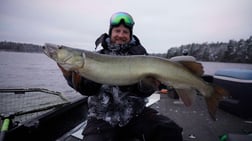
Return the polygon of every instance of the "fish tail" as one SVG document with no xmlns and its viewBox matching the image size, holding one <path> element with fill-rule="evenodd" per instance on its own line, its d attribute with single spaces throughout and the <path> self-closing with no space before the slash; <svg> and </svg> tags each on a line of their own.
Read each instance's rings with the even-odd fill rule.
<svg viewBox="0 0 252 141">
<path fill-rule="evenodd" d="M 227 96 L 229 95 L 227 91 L 223 88 L 219 86 L 215 85 L 213 85 L 213 92 L 211 96 L 205 98 L 209 114 L 210 114 L 211 117 L 215 122 L 216 118 L 217 117 L 215 117 L 219 102 L 225 97 L 223 96 Z"/>
</svg>

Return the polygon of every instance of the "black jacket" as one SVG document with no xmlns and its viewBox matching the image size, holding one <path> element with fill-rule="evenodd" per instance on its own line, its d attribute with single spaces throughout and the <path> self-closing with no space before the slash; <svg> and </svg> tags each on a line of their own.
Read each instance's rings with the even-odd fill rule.
<svg viewBox="0 0 252 141">
<path fill-rule="evenodd" d="M 138 38 L 134 35 L 133 34 L 132 40 L 129 44 L 124 47 L 110 47 L 107 42 L 108 42 L 109 36 L 105 33 L 104 33 L 95 41 L 96 47 L 100 45 L 102 46 L 102 49 L 96 52 L 103 54 L 114 55 L 125 55 L 123 56 L 130 55 L 146 55 L 148 54 L 144 47 L 141 44 Z M 78 74 L 75 74 L 75 72 L 70 72 L 73 73 L 72 75 L 65 77 L 69 85 L 77 91 L 83 95 L 89 96 L 94 95 L 96 95 L 99 91 L 100 86 L 101 88 L 101 84 L 96 83 L 92 81 L 86 79 L 82 77 L 78 78 L 79 77 Z M 131 87 L 131 91 L 133 91 L 136 93 L 138 93 L 137 96 L 148 96 L 154 92 L 154 90 L 147 90 L 145 91 L 140 89 L 140 92 L 137 87 L 137 85 L 131 85 L 133 86 L 125 87 L 120 87 L 123 89 L 127 89 L 130 87 Z M 76 76 L 75 75 L 77 75 L 77 79 L 80 79 L 78 80 L 74 80 Z"/>
<path fill-rule="evenodd" d="M 64 75 L 69 85 L 83 95 L 89 96 L 88 100 L 89 108 L 89 112 L 88 117 L 105 120 L 113 126 L 123 126 L 127 124 L 131 118 L 138 114 L 140 114 L 144 108 L 147 102 L 147 97 L 151 95 L 155 90 L 155 89 L 143 86 L 139 84 L 139 83 L 127 86 L 118 86 L 99 84 L 82 77 L 72 71 L 72 74 L 68 76 Z M 103 54 L 114 55 L 147 55 L 145 48 L 141 44 L 139 40 L 136 36 L 133 36 L 130 43 L 122 46 L 112 46 L 110 43 L 110 37 L 106 34 L 102 34 L 96 41 L 96 46 L 101 45 L 102 49 L 96 52 Z"/>
</svg>

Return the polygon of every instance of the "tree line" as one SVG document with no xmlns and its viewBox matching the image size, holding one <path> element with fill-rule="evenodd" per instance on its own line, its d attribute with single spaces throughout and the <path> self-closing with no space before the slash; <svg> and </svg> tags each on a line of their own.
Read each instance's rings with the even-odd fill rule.
<svg viewBox="0 0 252 141">
<path fill-rule="evenodd" d="M 182 45 L 179 47 L 175 47 L 171 48 L 167 51 L 166 56 L 167 58 L 171 58 L 171 57 L 183 55 L 182 53 L 184 50 L 188 51 L 188 55 L 194 56 L 197 60 L 204 61 L 223 62 L 244 63 L 252 63 L 252 36 L 251 36 L 247 39 L 242 39 L 238 41 L 233 40 L 229 40 L 229 42 L 225 43 L 224 42 L 210 43 L 204 43 L 200 44 L 194 43 L 186 45 Z"/>
<path fill-rule="evenodd" d="M 14 42 L 2 41 L 4 42 L 0 42 L 0 51 L 6 51 L 21 52 L 25 52 L 38 53 L 42 53 L 42 46 L 38 45 L 23 43 L 18 43 Z"/>
<path fill-rule="evenodd" d="M 238 41 L 233 40 L 229 40 L 229 42 L 225 43 L 226 42 L 209 43 L 205 42 L 207 43 L 198 44 L 200 43 L 195 43 L 184 45 L 182 45 L 178 47 L 173 47 L 167 50 L 167 53 L 151 54 L 151 55 L 169 58 L 176 56 L 180 56 L 184 54 L 181 53 L 186 50 L 188 53 L 188 55 L 194 56 L 197 60 L 202 61 L 223 62 L 244 63 L 252 63 L 252 36 L 251 36 L 247 39 L 241 39 Z M 42 50 L 42 46 L 38 45 L 24 43 L 20 43 L 3 41 L 1 42 L 0 43 L 0 51 L 8 51 L 23 52 L 27 52 L 40 53 L 44 50 Z"/>
</svg>

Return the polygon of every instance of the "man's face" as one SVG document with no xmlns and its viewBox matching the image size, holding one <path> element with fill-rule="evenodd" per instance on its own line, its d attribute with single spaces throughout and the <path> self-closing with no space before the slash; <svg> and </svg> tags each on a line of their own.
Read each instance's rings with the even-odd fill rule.
<svg viewBox="0 0 252 141">
<path fill-rule="evenodd" d="M 130 42 L 130 30 L 127 28 L 122 24 L 120 26 L 116 27 L 113 28 L 111 32 L 111 43 L 114 44 L 125 44 Z"/>
</svg>

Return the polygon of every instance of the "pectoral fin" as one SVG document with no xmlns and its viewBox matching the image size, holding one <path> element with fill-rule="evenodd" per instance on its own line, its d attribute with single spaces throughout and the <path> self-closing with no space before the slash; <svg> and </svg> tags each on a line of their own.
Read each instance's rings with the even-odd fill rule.
<svg viewBox="0 0 252 141">
<path fill-rule="evenodd" d="M 196 91 L 193 89 L 175 89 L 175 90 L 179 97 L 187 107 L 191 106 L 193 102 L 196 95 Z"/>
</svg>

